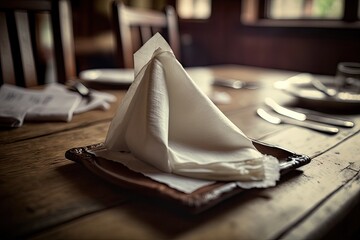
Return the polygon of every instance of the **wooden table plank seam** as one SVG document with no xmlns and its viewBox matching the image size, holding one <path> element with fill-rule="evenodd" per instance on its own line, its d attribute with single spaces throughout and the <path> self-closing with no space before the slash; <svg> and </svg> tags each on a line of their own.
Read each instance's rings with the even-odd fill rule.
<svg viewBox="0 0 360 240">
<path fill-rule="evenodd" d="M 347 187 L 349 185 L 355 180 L 359 178 L 359 172 L 355 170 L 352 170 L 356 172 L 355 176 L 349 179 L 325 197 L 319 202 L 311 208 L 305 213 L 304 213 L 302 217 L 298 218 L 297 221 L 296 221 L 289 225 L 286 230 L 285 230 L 280 233 L 275 237 L 272 239 L 281 239 L 287 235 L 290 232 L 298 227 L 298 225 L 302 224 L 306 219 L 311 217 L 317 211 L 330 199 L 343 189 Z"/>
<path fill-rule="evenodd" d="M 17 238 L 24 238 L 28 239 L 33 238 L 37 236 L 41 236 L 43 234 L 58 228 L 60 228 L 67 225 L 85 218 L 90 217 L 104 211 L 109 211 L 107 210 L 115 209 L 132 201 L 135 197 L 128 197 L 130 198 L 116 202 L 115 202 L 111 205 L 96 209 L 97 210 L 89 211 L 83 214 L 77 215 L 74 217 L 66 219 L 66 220 L 55 222 L 53 224 L 49 224 L 45 226 L 42 226 L 37 229 L 32 229 L 32 231 L 26 232 L 24 234 L 14 236 Z"/>
<path fill-rule="evenodd" d="M 2 140 L 4 139 L 0 140 L 1 145 L 2 144 L 9 144 L 16 143 L 24 141 L 28 141 L 30 140 L 48 136 L 56 134 L 61 133 L 67 132 L 83 128 L 92 126 L 94 125 L 108 122 L 112 120 L 110 117 L 109 119 L 105 119 L 97 120 L 90 122 L 88 122 L 84 124 L 76 125 L 72 127 L 63 129 L 60 129 L 48 132 L 34 136 L 21 138 L 10 141 Z"/>
<path fill-rule="evenodd" d="M 318 152 L 310 156 L 312 159 L 317 157 L 335 148 L 344 142 L 352 138 L 353 137 L 355 137 L 360 131 L 360 130 L 357 130 L 357 131 L 347 136 L 343 139 L 330 147 L 320 152 Z"/>
<path fill-rule="evenodd" d="M 321 239 L 328 236 L 334 239 L 333 236 L 329 236 L 328 228 L 332 225 L 331 227 L 333 227 L 340 222 L 351 211 L 350 208 L 352 206 L 358 204 L 360 197 L 360 175 L 359 171 L 353 170 L 358 173 L 352 178 L 348 180 L 345 184 L 340 187 L 327 197 L 322 204 L 312 211 L 301 221 L 300 221 L 290 229 L 290 228 L 275 239 L 296 239 L 300 237 L 304 239 L 312 238 L 315 239 Z M 323 216 L 321 215 L 329 215 L 332 211 L 337 213 L 330 217 L 333 220 L 326 219 L 325 222 L 320 220 Z M 345 202 L 344 204 L 341 198 L 343 194 L 347 196 L 352 195 L 350 201 Z M 338 208 L 339 203 L 346 205 L 346 208 Z M 315 222 L 322 227 L 318 227 L 314 226 Z M 353 236 L 342 236 L 345 238 Z M 347 191 L 351 191 L 350 193 Z"/>
</svg>

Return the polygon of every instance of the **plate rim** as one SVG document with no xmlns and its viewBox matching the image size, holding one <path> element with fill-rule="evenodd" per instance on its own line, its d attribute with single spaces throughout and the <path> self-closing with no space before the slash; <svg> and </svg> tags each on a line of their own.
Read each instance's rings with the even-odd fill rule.
<svg viewBox="0 0 360 240">
<path fill-rule="evenodd" d="M 99 77 L 95 79 L 93 78 L 89 78 L 83 75 L 90 73 L 91 72 L 100 71 L 101 72 L 112 71 L 120 73 L 118 74 L 124 73 L 129 74 L 134 71 L 133 69 L 113 68 L 98 68 L 96 69 L 87 69 L 79 72 L 79 78 L 84 81 L 87 82 L 91 82 L 104 84 L 117 85 L 124 85 L 131 84 L 134 80 L 134 76 L 131 81 L 129 77 L 129 79 L 121 78 L 116 79 L 114 78 L 101 78 Z"/>
</svg>

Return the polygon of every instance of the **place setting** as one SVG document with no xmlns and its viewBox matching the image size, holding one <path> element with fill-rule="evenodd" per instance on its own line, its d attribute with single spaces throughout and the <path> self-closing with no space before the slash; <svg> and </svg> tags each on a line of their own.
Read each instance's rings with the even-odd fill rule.
<svg viewBox="0 0 360 240">
<path fill-rule="evenodd" d="M 340 62 L 337 67 L 337 72 L 335 76 L 329 76 L 315 75 L 307 73 L 300 73 L 285 80 L 279 81 L 274 84 L 274 87 L 283 91 L 293 96 L 303 105 L 310 108 L 323 109 L 329 111 L 343 111 L 341 112 L 350 111 L 355 112 L 360 106 L 360 63 L 350 62 Z"/>
<path fill-rule="evenodd" d="M 256 109 L 256 115 L 269 123 L 276 125 L 284 124 L 296 126 L 331 136 L 341 133 L 340 140 L 345 136 L 349 136 L 354 133 L 359 129 L 358 125 L 360 120 L 357 116 L 359 109 L 360 100 L 359 95 L 360 90 L 359 85 L 360 67 L 360 63 L 339 62 L 336 76 L 329 76 L 315 75 L 307 73 L 300 73 L 283 80 L 274 83 L 274 88 L 294 98 L 290 104 L 280 104 L 275 97 L 269 97 L 264 98 L 262 105 Z"/>
<path fill-rule="evenodd" d="M 273 124 L 287 124 L 294 125 L 314 130 L 320 132 L 332 135 L 340 132 L 338 127 L 345 128 L 351 128 L 355 126 L 354 122 L 348 119 L 343 119 L 339 117 L 336 117 L 318 112 L 312 111 L 298 111 L 279 105 L 277 102 L 270 98 L 265 98 L 264 103 L 272 112 L 277 114 L 276 116 L 262 108 L 258 108 L 256 112 L 258 116 L 267 121 Z"/>
<path fill-rule="evenodd" d="M 65 84 L 53 83 L 47 84 L 43 89 L 29 89 L 7 84 L 3 84 L 0 89 L 0 126 L 6 128 L 17 128 L 22 126 L 24 121 L 35 122 L 70 122 L 74 115 L 97 109 L 104 111 L 110 109 L 110 104 L 116 101 L 116 97 L 111 94 L 91 89 L 82 84 L 79 80 L 70 80 Z"/>
<path fill-rule="evenodd" d="M 197 67 L 185 67 L 184 70 L 201 91 L 207 95 L 215 104 L 220 104 L 224 105 L 233 103 L 231 95 L 226 91 L 230 89 L 239 90 L 256 90 L 264 87 L 264 85 L 258 82 L 253 81 L 249 81 L 221 76 L 216 75 L 211 68 L 199 66 Z M 87 69 L 79 72 L 79 78 L 81 83 L 90 88 L 101 89 L 128 89 L 134 81 L 134 68 L 100 68 L 98 69 Z"/>
<path fill-rule="evenodd" d="M 360 179 L 360 71 L 358 21 L 359 1 L 282 1 L 170 1 L 120 0 L 100 1 L 0 0 L 0 162 L 0 215 L 4 216 L 0 226 L 0 239 L 292 239 L 359 239 Z"/>
<path fill-rule="evenodd" d="M 309 163 L 310 157 L 248 138 L 244 133 L 225 116 L 199 87 L 176 59 L 170 47 L 160 34 L 156 34 L 134 54 L 134 80 L 126 94 L 111 123 L 104 141 L 87 146 L 80 146 L 67 150 L 65 157 L 79 163 L 95 174 L 111 182 L 140 194 L 166 200 L 193 213 L 199 213 L 242 191 L 249 189 L 275 187 L 282 175 Z"/>
</svg>

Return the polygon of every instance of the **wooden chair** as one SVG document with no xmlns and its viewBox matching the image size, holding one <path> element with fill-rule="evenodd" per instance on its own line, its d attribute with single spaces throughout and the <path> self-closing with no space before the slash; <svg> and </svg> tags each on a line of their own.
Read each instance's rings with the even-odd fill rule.
<svg viewBox="0 0 360 240">
<path fill-rule="evenodd" d="M 133 53 L 137 50 L 153 35 L 157 32 L 161 33 L 169 43 L 176 57 L 180 60 L 180 48 L 178 26 L 178 21 L 176 13 L 172 6 L 167 6 L 164 12 L 136 8 L 125 6 L 122 2 L 114 1 L 112 3 L 112 17 L 116 42 L 116 56 L 119 63 L 119 67 L 124 68 L 133 68 Z"/>
<path fill-rule="evenodd" d="M 74 49 L 72 27 L 72 18 L 70 5 L 67 0 L 0 0 L 0 7 L 0 84 L 7 83 L 27 87 L 29 87 L 41 84 L 39 80 L 40 68 L 41 50 L 39 44 L 39 33 L 38 24 L 39 14 L 49 14 L 53 38 L 53 50 L 55 66 L 55 76 L 57 82 L 64 83 L 68 79 L 76 76 Z"/>
</svg>

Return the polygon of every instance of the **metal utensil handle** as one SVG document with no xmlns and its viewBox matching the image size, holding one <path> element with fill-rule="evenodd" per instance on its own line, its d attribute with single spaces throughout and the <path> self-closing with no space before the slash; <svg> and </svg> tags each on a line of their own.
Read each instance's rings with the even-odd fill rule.
<svg viewBox="0 0 360 240">
<path fill-rule="evenodd" d="M 281 163 L 280 166 L 280 171 L 281 175 L 305 165 L 311 162 L 311 158 L 305 155 L 292 154 L 294 155 L 289 156 L 286 162 Z"/>
<path fill-rule="evenodd" d="M 335 127 L 324 126 L 322 125 L 309 122 L 296 121 L 295 119 L 294 121 L 288 120 L 284 120 L 282 119 L 284 123 L 295 125 L 307 128 L 321 132 L 331 134 L 335 134 L 339 132 L 339 129 Z"/>
<path fill-rule="evenodd" d="M 322 116 L 313 114 L 307 114 L 307 119 L 310 120 L 327 124 L 338 126 L 351 128 L 355 125 L 352 121 L 339 119 Z"/>
</svg>

